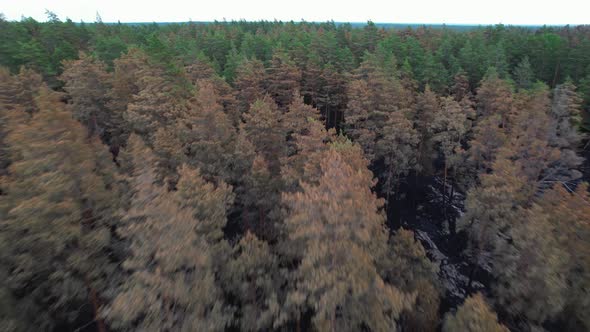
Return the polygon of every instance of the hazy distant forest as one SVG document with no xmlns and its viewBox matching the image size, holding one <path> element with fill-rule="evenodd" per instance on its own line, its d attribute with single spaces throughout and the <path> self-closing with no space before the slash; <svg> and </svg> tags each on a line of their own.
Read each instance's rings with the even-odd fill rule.
<svg viewBox="0 0 590 332">
<path fill-rule="evenodd" d="M 590 26 L 540 27 L 493 26 L 462 29 L 423 27 L 383 29 L 370 22 L 361 26 L 334 23 L 248 22 L 141 24 L 72 23 L 48 12 L 48 22 L 0 20 L 0 331 L 485 331 L 590 331 L 590 194 L 588 190 L 590 149 L 585 133 L 590 130 Z"/>
</svg>

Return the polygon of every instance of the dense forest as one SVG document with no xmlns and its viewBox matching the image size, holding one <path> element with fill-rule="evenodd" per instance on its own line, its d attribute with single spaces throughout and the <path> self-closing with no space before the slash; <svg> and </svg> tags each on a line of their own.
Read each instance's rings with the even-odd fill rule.
<svg viewBox="0 0 590 332">
<path fill-rule="evenodd" d="M 249 21 L 163 24 L 120 24 L 63 22 L 49 11 L 47 22 L 6 20 L 0 15 L 0 321 L 1 331 L 586 331 L 590 330 L 590 230 L 589 145 L 584 133 L 590 131 L 590 26 L 529 28 L 499 25 L 460 30 L 438 27 L 386 29 L 369 22 L 363 25 L 326 23 Z"/>
</svg>

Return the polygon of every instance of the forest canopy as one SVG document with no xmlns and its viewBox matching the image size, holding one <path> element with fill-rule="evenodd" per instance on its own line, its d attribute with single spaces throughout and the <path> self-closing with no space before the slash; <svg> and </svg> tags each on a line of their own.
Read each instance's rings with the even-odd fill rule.
<svg viewBox="0 0 590 332">
<path fill-rule="evenodd" d="M 0 15 L 0 280 L 0 328 L 4 331 L 441 331 L 590 331 L 590 142 L 590 26 L 530 27 L 496 25 L 459 29 L 425 26 L 390 29 L 373 24 L 248 21 L 196 23 L 144 24 L 63 22 L 49 11 L 47 23 L 28 18 L 9 22 Z"/>
</svg>

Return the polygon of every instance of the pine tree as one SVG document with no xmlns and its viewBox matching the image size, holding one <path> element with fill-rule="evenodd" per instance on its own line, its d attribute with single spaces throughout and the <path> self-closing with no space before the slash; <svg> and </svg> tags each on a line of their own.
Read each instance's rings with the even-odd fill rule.
<svg viewBox="0 0 590 332">
<path fill-rule="evenodd" d="M 590 71 L 586 70 L 587 73 L 585 77 L 581 79 L 578 83 L 578 93 L 581 98 L 582 96 L 582 104 L 581 121 L 580 125 L 581 129 L 586 131 L 590 131 L 590 87 Z M 590 68 L 590 66 L 587 67 Z"/>
<path fill-rule="evenodd" d="M 347 94 L 349 98 L 345 115 L 346 131 L 348 135 L 362 146 L 365 153 L 370 159 L 373 159 L 376 139 L 380 124 L 382 124 L 384 119 L 383 114 L 375 121 L 370 121 L 371 112 L 377 111 L 373 107 L 368 84 L 362 80 L 354 80 L 349 83 L 347 90 Z"/>
<path fill-rule="evenodd" d="M 439 157 L 442 156 L 443 162 L 443 199 L 444 213 L 446 218 L 448 205 L 452 205 L 452 201 L 454 193 L 454 182 L 456 177 L 457 169 L 461 167 L 463 163 L 463 152 L 461 144 L 467 132 L 468 119 L 461 105 L 451 97 L 445 97 L 441 99 L 441 110 L 434 115 L 433 123 L 431 125 L 431 129 L 433 133 L 433 141 L 435 142 Z M 450 177 L 451 185 L 450 201 L 447 201 L 447 182 Z M 455 226 L 453 221 L 449 221 L 451 234 L 455 235 Z"/>
<path fill-rule="evenodd" d="M 64 108 L 57 95 L 42 86 L 36 99 L 38 112 L 28 121 L 20 122 L 6 137 L 12 162 L 0 196 L 0 212 L 4 216 L 0 228 L 2 265 L 8 272 L 5 284 L 26 303 L 30 304 L 24 313 L 31 325 L 43 329 L 51 329 L 56 322 L 73 322 L 77 316 L 77 307 L 89 303 L 94 313 L 99 329 L 105 329 L 98 315 L 101 297 L 109 287 L 108 280 L 115 280 L 114 265 L 107 255 L 112 246 L 110 228 L 117 224 L 113 212 L 118 203 L 118 190 L 113 176 L 114 170 L 106 149 L 96 140 L 88 139 L 84 129 Z"/>
<path fill-rule="evenodd" d="M 288 54 L 280 50 L 274 52 L 270 65 L 266 71 L 265 82 L 265 89 L 278 105 L 279 109 L 284 111 L 292 101 L 293 91 L 300 90 L 301 78 L 301 71 L 290 58 Z"/>
<path fill-rule="evenodd" d="M 551 117 L 551 105 L 546 87 L 536 86 L 514 99 L 519 111 L 511 118 L 512 128 L 505 146 L 497 150 L 497 156 L 492 168 L 492 174 L 481 175 L 482 187 L 467 195 L 467 211 L 462 220 L 471 220 L 470 237 L 475 244 L 474 259 L 481 264 L 482 252 L 492 251 L 493 274 L 498 281 L 494 288 L 497 301 L 516 319 L 526 318 L 525 323 L 535 327 L 559 314 L 565 305 L 566 265 L 568 254 L 559 243 L 556 237 L 556 223 L 549 219 L 548 214 L 534 202 L 541 192 L 563 176 L 567 157 L 556 147 L 551 146 L 551 128 L 555 128 L 556 119 Z"/>
<path fill-rule="evenodd" d="M 437 115 L 441 111 L 438 96 L 426 85 L 424 92 L 418 95 L 415 107 L 414 119 L 415 127 L 420 138 L 420 143 L 418 149 L 418 163 L 422 171 L 426 173 L 431 173 L 434 154 L 434 143 L 433 139 L 434 133 L 432 126 Z"/>
<path fill-rule="evenodd" d="M 200 80 L 204 80 L 212 78 L 216 75 L 215 69 L 210 61 L 204 53 L 200 53 L 185 66 L 185 71 L 190 82 L 194 85 Z"/>
<path fill-rule="evenodd" d="M 417 162 L 417 150 L 419 142 L 419 137 L 417 132 L 413 127 L 412 122 L 407 119 L 401 112 L 397 111 L 390 114 L 388 119 L 383 128 L 383 134 L 382 138 L 378 140 L 375 147 L 377 160 L 382 160 L 386 170 L 382 176 L 382 190 L 386 197 L 386 204 L 389 204 L 390 197 L 396 190 L 402 177 L 418 167 Z"/>
<path fill-rule="evenodd" d="M 109 111 L 117 119 L 121 119 L 122 123 L 121 125 L 122 131 L 119 136 L 120 142 L 117 142 L 121 147 L 125 145 L 132 128 L 127 120 L 127 116 L 126 112 L 128 105 L 132 103 L 135 95 L 139 94 L 140 90 L 139 76 L 142 70 L 149 68 L 147 55 L 142 51 L 136 48 L 130 48 L 127 53 L 114 60 L 114 70 L 112 76 L 111 88 L 106 97 L 108 101 L 107 106 Z M 119 150 L 114 146 L 112 146 L 113 153 L 117 155 Z"/>
<path fill-rule="evenodd" d="M 516 212 L 518 207 L 524 205 L 531 197 L 530 191 L 525 191 L 528 183 L 526 179 L 520 176 L 516 165 L 508 159 L 498 159 L 493 166 L 493 173 L 480 175 L 481 184 L 469 190 L 465 202 L 465 214 L 460 217 L 457 223 L 458 230 L 466 230 L 469 240 L 467 253 L 472 264 L 472 274 L 478 266 L 489 267 L 489 255 L 484 255 L 494 250 L 498 242 L 499 232 L 516 220 Z"/>
<path fill-rule="evenodd" d="M 41 88 L 43 84 L 43 79 L 41 75 L 34 71 L 21 66 L 18 75 L 16 75 L 17 81 L 17 85 L 19 88 L 15 96 L 19 104 L 23 106 L 25 111 L 30 114 L 32 114 L 39 110 L 36 104 L 36 100 L 35 98 L 38 94 L 39 88 Z"/>
<path fill-rule="evenodd" d="M 4 68 L 0 68 L 0 104 L 7 109 L 13 109 L 18 108 L 27 113 L 32 114 L 38 111 L 38 107 L 35 100 L 43 81 L 41 76 L 33 71 L 24 67 L 22 67 L 17 75 L 11 76 L 9 71 L 5 70 Z"/>
<path fill-rule="evenodd" d="M 294 133 L 292 136 L 293 152 L 281 160 L 281 176 L 285 186 L 284 192 L 292 192 L 301 189 L 300 185 L 301 181 L 309 183 L 316 183 L 321 175 L 320 160 L 323 152 L 329 148 L 328 143 L 333 139 L 335 134 L 333 130 L 327 132 L 324 126 L 321 122 L 308 118 L 306 124 L 307 130 L 303 133 Z"/>
<path fill-rule="evenodd" d="M 357 330 L 364 325 L 373 330 L 396 329 L 396 320 L 404 309 L 409 307 L 413 301 L 413 296 L 402 293 L 396 288 L 385 283 L 378 274 L 374 263 L 379 254 L 386 250 L 387 235 L 382 214 L 378 212 L 382 203 L 371 191 L 367 184 L 372 182 L 371 173 L 356 173 L 335 149 L 328 151 L 322 162 L 322 176 L 317 185 L 302 183 L 303 191 L 285 195 L 284 200 L 290 211 L 286 224 L 289 231 L 289 239 L 291 246 L 300 250 L 301 262 L 295 273 L 295 287 L 287 297 L 287 309 L 308 307 L 314 310 L 313 324 L 319 330 L 343 331 Z"/>
<path fill-rule="evenodd" d="M 509 229 L 506 235 L 512 240 L 508 242 L 499 241 L 494 252 L 493 264 L 494 268 L 493 273 L 498 281 L 494 288 L 495 299 L 502 308 L 515 317 L 525 317 L 534 325 L 541 325 L 545 320 L 556 316 L 563 308 L 565 302 L 567 254 L 560 246 L 554 235 L 556 231 L 555 227 L 541 207 L 534 205 L 527 209 L 520 209 L 516 212 Z"/>
<path fill-rule="evenodd" d="M 499 150 L 499 157 L 515 161 L 521 175 L 527 179 L 532 187 L 531 191 L 535 192 L 552 186 L 555 181 L 571 181 L 581 176 L 576 169 L 581 160 L 571 148 L 566 144 L 559 146 L 559 139 L 555 133 L 559 130 L 558 118 L 552 114 L 551 102 L 548 96 L 549 92 L 545 85 L 537 85 L 529 90 L 527 94 L 519 99 L 519 111 L 513 119 L 513 131 L 510 136 L 507 146 Z"/>
<path fill-rule="evenodd" d="M 181 165 L 187 162 L 187 157 L 183 143 L 181 134 L 183 128 L 182 125 L 171 125 L 158 128 L 153 138 L 153 142 L 156 160 L 155 163 L 157 175 L 157 182 L 166 186 L 171 190 L 175 189 L 179 178 L 178 170 Z"/>
<path fill-rule="evenodd" d="M 239 128 L 235 142 L 235 145 L 233 153 L 233 160 L 229 167 L 234 177 L 230 183 L 235 183 L 234 187 L 238 190 L 241 189 L 242 185 L 246 180 L 252 167 L 252 164 L 256 155 L 255 146 L 249 141 L 243 122 Z"/>
<path fill-rule="evenodd" d="M 202 177 L 199 169 L 192 169 L 184 164 L 179 171 L 180 179 L 177 185 L 177 200 L 180 207 L 193 210 L 193 215 L 195 219 L 200 221 L 194 230 L 201 238 L 205 239 L 208 245 L 208 250 L 212 257 L 214 266 L 218 269 L 227 261 L 230 249 L 229 245 L 225 239 L 223 230 L 227 223 L 227 213 L 234 202 L 235 196 L 232 191 L 232 187 L 221 181 L 216 185 L 206 181 Z"/>
<path fill-rule="evenodd" d="M 467 116 L 459 103 L 450 97 L 441 98 L 441 110 L 435 114 L 431 126 L 433 133 L 433 139 L 438 145 L 439 150 L 444 159 L 445 165 L 445 176 L 448 168 L 452 168 L 455 160 L 454 155 L 457 150 L 461 148 L 461 142 L 467 131 L 466 125 L 468 124 Z"/>
<path fill-rule="evenodd" d="M 375 142 L 382 134 L 383 126 L 389 114 L 402 109 L 405 104 L 404 101 L 405 91 L 398 79 L 395 67 L 395 58 L 391 57 L 389 60 L 379 59 L 376 55 L 367 53 L 361 65 L 355 72 L 353 78 L 349 83 L 347 88 L 348 102 L 345 116 L 346 130 L 350 137 L 362 146 L 367 157 L 373 161 L 375 157 Z"/>
<path fill-rule="evenodd" d="M 135 132 L 146 138 L 149 144 L 153 144 L 153 135 L 159 126 L 171 124 L 187 111 L 185 109 L 172 94 L 171 88 L 166 80 L 161 77 L 162 73 L 152 73 L 142 78 L 141 79 L 142 90 L 134 97 L 134 101 L 127 106 L 126 119 L 129 123 Z"/>
<path fill-rule="evenodd" d="M 149 64 L 137 72 L 137 83 L 139 90 L 138 94 L 133 95 L 133 101 L 127 105 L 127 109 L 125 115 L 125 120 L 128 121 L 134 132 L 142 136 L 148 145 L 152 146 L 156 130 L 160 127 L 174 124 L 180 119 L 184 118 L 187 113 L 187 105 L 190 95 L 186 87 L 182 81 L 183 79 L 182 75 L 176 76 L 172 76 L 168 74 L 160 67 L 153 64 Z"/>
<path fill-rule="evenodd" d="M 111 88 L 111 83 L 112 79 L 110 74 L 106 72 L 106 66 L 101 62 L 81 52 L 79 60 L 64 61 L 64 71 L 60 77 L 65 83 L 64 89 L 71 98 L 71 104 L 74 117 L 87 127 L 89 135 L 98 135 L 106 145 L 112 146 L 115 151 L 123 144 L 122 132 L 124 131 L 122 112 L 114 112 L 107 107 L 109 102 L 108 93 Z"/>
<path fill-rule="evenodd" d="M 514 112 L 513 99 L 511 88 L 508 83 L 500 78 L 494 67 L 491 67 L 485 77 L 480 84 L 480 86 L 477 91 L 477 103 L 478 115 L 485 118 L 492 116 L 500 116 L 500 127 L 506 131 L 510 129 L 509 117 Z"/>
<path fill-rule="evenodd" d="M 248 59 L 239 63 L 239 64 L 236 70 L 236 77 L 233 84 L 236 91 L 237 107 L 240 114 L 247 112 L 252 104 L 257 100 L 263 98 L 265 94 L 264 87 L 264 83 L 265 71 L 263 63 L 254 59 L 250 60 Z"/>
<path fill-rule="evenodd" d="M 180 121 L 176 131 L 178 137 L 181 142 L 183 151 L 186 155 L 188 163 L 195 167 L 200 169 L 204 176 L 211 177 L 217 177 L 225 181 L 229 181 L 236 176 L 230 172 L 230 166 L 233 161 L 233 152 L 236 132 L 228 115 L 223 111 L 223 107 L 212 83 L 205 81 L 199 81 L 199 88 L 184 119 Z"/>
<path fill-rule="evenodd" d="M 317 107 L 320 94 L 323 86 L 326 82 L 322 76 L 322 66 L 321 59 L 319 59 L 317 53 L 316 55 L 314 51 L 309 57 L 302 71 L 301 94 L 313 105 Z"/>
<path fill-rule="evenodd" d="M 551 139 L 555 141 L 553 144 L 561 148 L 568 148 L 576 150 L 580 144 L 583 137 L 578 131 L 578 127 L 581 121 L 581 99 L 576 93 L 576 88 L 571 81 L 566 81 L 565 83 L 557 86 L 553 93 L 553 101 L 551 107 L 551 115 L 555 120 L 556 124 L 553 130 Z"/>
<path fill-rule="evenodd" d="M 117 233 L 129 244 L 129 255 L 123 263 L 123 267 L 130 275 L 120 287 L 117 295 L 105 310 L 105 315 L 109 320 L 113 328 L 142 331 L 163 330 L 190 330 L 197 326 L 207 330 L 222 330 L 228 325 L 231 313 L 223 302 L 220 289 L 216 284 L 214 270 L 214 258 L 207 240 L 196 230 L 205 222 L 195 218 L 195 214 L 201 216 L 200 207 L 193 209 L 190 200 L 186 200 L 186 195 L 196 188 L 180 179 L 183 190 L 178 194 L 169 193 L 166 188 L 156 185 L 155 158 L 150 150 L 138 136 L 132 135 L 129 140 L 128 149 L 134 167 L 130 181 L 133 191 L 129 209 L 124 213 L 123 222 Z M 185 169 L 182 174 L 190 177 L 196 174 Z M 201 197 L 210 197 L 208 193 L 203 192 Z M 218 207 L 207 206 L 215 211 Z M 185 207 L 178 205 L 179 200 Z"/>
<path fill-rule="evenodd" d="M 520 89 L 528 89 L 532 86 L 534 79 L 534 74 L 531 67 L 528 56 L 525 56 L 517 65 L 514 70 L 513 76 L 517 86 Z"/>
<path fill-rule="evenodd" d="M 438 267 L 429 260 L 423 247 L 420 242 L 415 240 L 413 232 L 402 228 L 390 239 L 390 249 L 384 258 L 377 261 L 384 279 L 405 292 L 417 292 L 417 297 L 414 307 L 405 311 L 402 317 L 404 331 L 435 331 L 439 321 L 438 313 L 440 298 L 437 281 Z"/>
<path fill-rule="evenodd" d="M 346 87 L 346 78 L 344 74 L 338 71 L 328 63 L 323 69 L 321 74 L 323 82 L 320 89 L 317 102 L 315 106 L 322 112 L 327 128 L 331 128 L 334 127 L 339 128 L 342 121 L 343 111 L 346 107 L 347 102 Z"/>
<path fill-rule="evenodd" d="M 14 130 L 15 124 L 25 122 L 33 112 L 36 112 L 37 106 L 34 100 L 27 100 L 30 98 L 18 98 L 18 96 L 29 95 L 33 98 L 33 92 L 27 92 L 23 88 L 22 83 L 18 76 L 12 76 L 9 71 L 0 67 L 0 107 L 2 111 L 0 114 L 0 177 L 6 175 L 11 161 L 10 153 L 8 145 L 6 141 L 6 137 L 10 131 Z M 27 106 L 33 101 L 33 105 L 27 112 Z M 33 90 L 39 91 L 38 87 Z"/>
<path fill-rule="evenodd" d="M 531 88 L 529 92 L 517 97 L 518 112 L 512 119 L 513 129 L 505 146 L 498 150 L 497 158 L 502 158 L 513 161 L 519 175 L 528 180 L 528 192 L 533 193 L 547 186 L 545 182 L 554 181 L 560 176 L 561 154 L 559 150 L 549 145 L 548 136 L 553 121 L 549 115 L 550 111 L 550 103 L 547 86 L 539 85 Z"/>
<path fill-rule="evenodd" d="M 321 113 L 326 127 L 329 128 L 337 126 L 341 120 L 341 111 L 346 108 L 347 97 L 346 92 L 346 77 L 341 73 L 330 63 L 322 67 L 321 65 L 312 63 L 310 59 L 303 73 L 302 93 Z"/>
<path fill-rule="evenodd" d="M 356 172 L 366 180 L 365 185 L 370 188 L 373 188 L 376 184 L 376 179 L 373 179 L 373 174 L 369 168 L 370 162 L 366 157 L 361 146 L 357 143 L 353 142 L 341 133 L 340 135 L 332 137 L 329 144 L 330 148 L 336 151 L 342 156 L 342 160 Z M 318 177 L 321 177 L 322 173 L 320 171 Z M 318 169 L 321 170 L 321 161 Z"/>
<path fill-rule="evenodd" d="M 244 114 L 245 123 L 244 128 L 248 138 L 254 146 L 257 153 L 262 155 L 268 164 L 271 174 L 278 175 L 280 168 L 279 160 L 286 154 L 285 136 L 285 132 L 280 122 L 279 112 L 275 103 L 271 100 L 266 98 L 262 100 L 258 100 L 252 104 L 248 113 Z"/>
<path fill-rule="evenodd" d="M 482 295 L 479 293 L 468 298 L 464 302 L 454 315 L 449 313 L 445 319 L 442 330 L 445 332 L 463 331 L 470 332 L 508 332 L 509 330 L 503 325 L 499 324 L 496 315 L 487 305 Z"/>
<path fill-rule="evenodd" d="M 249 172 L 244 184 L 244 188 L 245 194 L 243 198 L 244 209 L 243 216 L 246 228 L 251 230 L 260 238 L 268 241 L 275 240 L 278 235 L 278 230 L 275 222 L 280 220 L 280 194 L 282 190 L 282 179 L 271 172 L 269 164 L 262 154 L 256 154 Z"/>
<path fill-rule="evenodd" d="M 403 101 L 402 108 L 405 109 L 411 109 L 416 102 L 416 96 L 418 92 L 418 84 L 415 79 L 411 65 L 408 59 L 409 58 L 405 58 L 401 68 L 400 69 L 400 81 L 404 90 L 404 94 L 402 100 Z"/>
<path fill-rule="evenodd" d="M 419 75 L 421 83 L 428 85 L 435 91 L 439 93 L 443 92 L 446 88 L 448 84 L 448 73 L 446 69 L 441 62 L 434 57 L 431 52 L 426 52 L 424 57 L 423 62 L 419 68 Z"/>
<path fill-rule="evenodd" d="M 473 101 L 473 97 L 470 93 L 466 95 L 463 98 L 458 101 L 467 119 L 466 127 L 468 130 L 468 134 L 470 134 L 473 128 L 476 117 L 477 116 L 475 108 L 475 102 Z"/>
<path fill-rule="evenodd" d="M 469 141 L 469 161 L 473 164 L 475 169 L 480 173 L 484 173 L 488 172 L 496 157 L 498 151 L 506 142 L 508 138 L 501 126 L 501 117 L 498 115 L 484 117 L 484 118 L 478 122 L 473 130 L 474 132 L 473 139 Z"/>
<path fill-rule="evenodd" d="M 274 327 L 280 311 L 279 300 L 277 292 L 280 287 L 280 280 L 278 260 L 267 243 L 258 239 L 253 233 L 247 232 L 233 250 L 233 257 L 226 267 L 227 287 L 231 296 L 236 298 L 238 305 L 237 318 L 241 331 L 253 331 L 270 330 Z"/>
<path fill-rule="evenodd" d="M 450 90 L 451 95 L 455 98 L 456 101 L 460 101 L 464 98 L 471 95 L 471 90 L 469 85 L 469 81 L 464 71 L 461 70 L 455 74 L 453 78 L 453 84 Z"/>
<path fill-rule="evenodd" d="M 17 106 L 14 101 L 14 97 L 17 92 L 16 79 L 13 77 L 8 69 L 0 66 L 0 104 L 5 110 L 13 109 Z"/>
<path fill-rule="evenodd" d="M 208 85 L 211 85 L 217 97 L 219 104 L 223 106 L 223 110 L 234 123 L 238 123 L 240 119 L 240 113 L 238 109 L 238 102 L 234 91 L 230 85 L 223 78 L 216 74 L 215 70 L 207 59 L 198 58 L 184 68 L 186 72 L 186 77 L 189 82 L 199 90 L 201 89 L 200 85 L 204 83 Z"/>
<path fill-rule="evenodd" d="M 249 229 L 253 229 L 255 225 L 253 220 L 258 220 L 258 214 L 254 217 L 251 211 L 255 211 L 252 205 L 256 198 L 252 196 L 252 190 L 250 186 L 252 183 L 251 173 L 253 170 L 253 164 L 257 154 L 254 146 L 248 138 L 242 124 L 238 132 L 233 153 L 233 159 L 230 168 L 231 172 L 234 176 L 231 181 L 236 196 L 234 205 L 231 213 L 235 216 L 240 216 L 239 220 L 231 219 L 231 224 L 227 227 L 245 232 Z"/>
<path fill-rule="evenodd" d="M 236 75 L 236 71 L 241 61 L 246 58 L 236 49 L 235 42 L 231 41 L 231 49 L 226 56 L 226 62 L 224 66 L 222 75 L 225 81 L 231 85 L 234 81 Z"/>
<path fill-rule="evenodd" d="M 563 84 L 557 86 L 553 93 L 553 98 L 551 106 L 550 115 L 553 121 L 549 130 L 549 144 L 553 147 L 558 148 L 561 152 L 559 169 L 554 170 L 555 174 L 560 173 L 562 179 L 572 180 L 582 176 L 577 170 L 582 162 L 582 158 L 575 154 L 579 151 L 582 141 L 585 137 L 580 133 L 579 128 L 582 121 L 581 116 L 581 100 L 575 91 L 576 87 L 569 80 Z"/>
<path fill-rule="evenodd" d="M 468 224 L 472 251 L 472 260 L 481 266 L 489 263 L 482 260 L 484 252 L 492 252 L 492 273 L 498 281 L 494 287 L 497 301 L 516 319 L 526 318 L 526 324 L 538 326 L 548 319 L 554 318 L 563 308 L 564 300 L 567 253 L 561 247 L 555 237 L 556 231 L 546 213 L 534 202 L 540 193 L 558 178 L 562 155 L 559 149 L 549 146 L 549 133 L 553 121 L 549 115 L 551 111 L 547 88 L 542 86 L 536 86 L 524 93 L 519 94 L 515 100 L 518 110 L 511 118 L 512 128 L 505 145 L 497 150 L 495 161 L 491 168 L 491 174 L 480 174 L 481 186 L 468 193 L 466 204 L 467 212 L 461 220 L 462 225 Z"/>
<path fill-rule="evenodd" d="M 568 286 L 565 295 L 566 304 L 562 316 L 566 321 L 568 330 L 581 330 L 590 328 L 590 301 L 586 293 L 590 286 L 590 223 L 587 216 L 590 211 L 590 197 L 587 183 L 582 183 L 573 191 L 561 184 L 557 184 L 550 190 L 546 191 L 540 200 L 539 204 L 547 215 L 550 223 L 555 230 L 554 235 L 562 248 L 566 251 L 568 255 L 566 281 Z M 560 257 L 561 261 L 566 257 Z"/>
<path fill-rule="evenodd" d="M 309 129 L 307 124 L 311 121 L 315 121 L 319 120 L 319 111 L 311 106 L 304 104 L 303 97 L 300 97 L 298 91 L 294 91 L 292 103 L 288 106 L 288 111 L 282 114 L 281 119 L 281 124 L 285 129 L 287 142 L 287 154 L 290 155 L 294 154 L 296 149 L 295 144 L 293 141 L 295 135 L 304 135 Z"/>
</svg>

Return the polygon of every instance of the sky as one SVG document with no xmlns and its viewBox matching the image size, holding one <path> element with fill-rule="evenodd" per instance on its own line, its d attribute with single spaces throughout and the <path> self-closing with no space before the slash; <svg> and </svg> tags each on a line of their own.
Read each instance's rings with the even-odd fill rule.
<svg viewBox="0 0 590 332">
<path fill-rule="evenodd" d="M 68 18 L 74 21 L 95 22 L 98 12 L 104 22 L 171 22 L 227 20 L 257 20 L 308 21 L 365 22 L 369 20 L 380 23 L 435 23 L 458 24 L 498 24 L 539 25 L 590 24 L 590 0 L 484 0 L 406 0 L 402 1 L 388 0 L 342 0 L 338 1 L 308 0 L 239 0 L 233 1 L 221 0 L 69 0 L 0 0 L 0 12 L 9 20 L 20 20 L 22 16 L 31 17 L 39 21 L 46 21 L 45 11 L 49 10 L 57 14 L 61 20 Z"/>
</svg>

